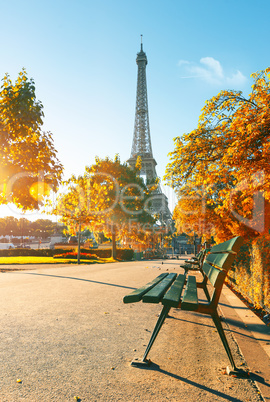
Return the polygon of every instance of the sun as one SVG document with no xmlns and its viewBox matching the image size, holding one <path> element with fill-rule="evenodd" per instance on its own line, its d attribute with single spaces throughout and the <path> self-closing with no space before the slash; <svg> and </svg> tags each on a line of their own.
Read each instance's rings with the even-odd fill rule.
<svg viewBox="0 0 270 402">
<path fill-rule="evenodd" d="M 30 194 L 36 201 L 41 200 L 46 196 L 49 196 L 51 189 L 51 187 L 45 182 L 44 182 L 39 181 L 32 184 L 29 191 Z"/>
</svg>

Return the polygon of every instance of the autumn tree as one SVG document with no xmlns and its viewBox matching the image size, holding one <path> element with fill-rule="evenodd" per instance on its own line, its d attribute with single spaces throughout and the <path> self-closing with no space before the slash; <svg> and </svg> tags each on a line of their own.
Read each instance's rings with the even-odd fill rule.
<svg viewBox="0 0 270 402">
<path fill-rule="evenodd" d="M 4 218 L 0 218 L 0 236 L 7 236 L 7 235 L 15 237 L 21 237 L 22 241 L 24 236 L 32 236 L 44 238 L 51 236 L 55 233 L 61 234 L 64 228 L 56 222 L 54 222 L 49 219 L 38 219 L 35 221 L 30 221 L 23 217 L 19 219 L 12 216 L 8 216 Z"/>
<path fill-rule="evenodd" d="M 0 235 L 3 236 L 9 235 L 9 236 L 13 235 L 14 236 L 20 236 L 21 234 L 20 226 L 19 224 L 19 220 L 15 218 L 12 216 L 7 216 L 9 217 L 1 218 L 0 221 Z"/>
<path fill-rule="evenodd" d="M 170 153 L 170 162 L 167 166 L 166 175 L 167 182 L 176 190 L 179 200 L 174 212 L 174 217 L 178 226 L 183 227 L 195 228 L 199 234 L 215 235 L 217 240 L 223 240 L 238 234 L 248 237 L 255 237 L 269 231 L 270 171 L 269 159 L 270 155 L 270 90 L 269 81 L 270 67 L 266 70 L 253 74 L 254 83 L 250 95 L 246 98 L 241 91 L 221 91 L 218 95 L 207 101 L 202 111 L 197 128 L 190 133 L 174 139 L 175 145 L 174 151 Z"/>
<path fill-rule="evenodd" d="M 58 232 L 58 234 L 61 233 L 62 229 L 57 223 L 49 219 L 37 219 L 37 220 L 30 223 L 31 233 L 32 231 L 32 236 L 34 236 L 45 239 L 45 238 L 49 237 Z"/>
<path fill-rule="evenodd" d="M 43 123 L 42 119 L 44 115 L 42 103 L 36 99 L 35 90 L 35 84 L 33 80 L 28 78 L 24 68 L 19 74 L 17 79 L 14 84 L 7 73 L 3 79 L 0 94 L 0 204 L 13 203 L 17 206 L 25 210 L 30 209 L 36 209 L 42 203 L 44 196 L 49 194 L 50 190 L 56 190 L 58 184 L 60 180 L 62 171 L 62 166 L 57 157 L 57 152 L 54 147 L 53 139 L 51 133 L 42 131 L 41 127 Z"/>
<path fill-rule="evenodd" d="M 72 176 L 69 180 L 65 182 L 66 188 L 65 192 L 59 195 L 54 213 L 61 216 L 64 223 L 74 232 L 79 231 L 83 228 L 88 227 L 93 231 L 102 231 L 107 237 L 112 239 L 112 257 L 116 258 L 116 240 L 122 238 L 126 237 L 140 241 L 145 241 L 146 234 L 155 220 L 150 214 L 151 192 L 144 183 L 142 178 L 140 178 L 138 169 L 132 169 L 126 163 L 122 163 L 117 155 L 114 161 L 108 158 L 102 159 L 97 157 L 95 163 L 91 167 L 86 167 L 84 175 L 78 177 Z"/>
</svg>

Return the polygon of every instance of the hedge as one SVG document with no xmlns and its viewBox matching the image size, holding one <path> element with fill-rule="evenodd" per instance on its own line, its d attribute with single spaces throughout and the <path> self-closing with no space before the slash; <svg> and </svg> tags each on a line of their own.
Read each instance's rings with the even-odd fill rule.
<svg viewBox="0 0 270 402">
<path fill-rule="evenodd" d="M 256 308 L 270 308 L 270 267 L 269 263 L 270 259 L 270 240 L 268 236 L 261 236 L 261 237 L 251 240 L 245 242 L 237 256 L 234 264 L 228 274 L 228 282 L 233 288 L 251 301 Z"/>
<path fill-rule="evenodd" d="M 17 249 L 1 250 L 0 251 L 0 257 L 20 256 L 45 256 L 52 257 L 53 255 L 54 250 L 48 249 L 33 249 L 19 248 L 15 248 Z M 66 250 L 62 250 L 63 252 Z"/>
<path fill-rule="evenodd" d="M 67 252 L 64 252 L 66 253 L 54 255 L 54 258 L 57 259 L 77 259 L 77 253 L 76 251 L 70 252 L 71 251 Z M 81 253 L 80 256 L 81 259 L 88 260 L 97 260 L 100 258 L 96 256 L 98 255 L 87 253 Z"/>
<path fill-rule="evenodd" d="M 4 250 L 0 250 L 0 257 L 19 256 L 45 256 L 52 257 L 58 254 L 64 254 L 71 251 L 75 251 L 75 248 L 67 250 L 68 249 L 27 249 L 23 248 L 21 249 L 17 248 L 17 249 Z M 111 258 L 111 249 L 86 249 L 82 248 L 80 253 L 92 254 L 100 258 Z M 129 261 L 133 259 L 134 253 L 133 249 L 117 249 L 116 259 L 125 261 Z"/>
</svg>

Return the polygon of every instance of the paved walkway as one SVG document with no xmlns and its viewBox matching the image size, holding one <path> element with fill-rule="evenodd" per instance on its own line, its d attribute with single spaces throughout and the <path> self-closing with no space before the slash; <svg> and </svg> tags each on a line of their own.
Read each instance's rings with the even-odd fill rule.
<svg viewBox="0 0 270 402">
<path fill-rule="evenodd" d="M 253 374 L 250 379 L 239 379 L 223 374 L 229 361 L 210 318 L 196 314 L 172 309 L 149 355 L 154 364 L 150 368 L 142 369 L 131 367 L 130 362 L 133 358 L 142 356 L 161 307 L 140 303 L 124 305 L 122 301 L 124 295 L 152 279 L 163 271 L 181 272 L 178 260 L 167 260 L 163 265 L 158 261 L 146 261 L 97 265 L 48 266 L 44 265 L 24 267 L 22 271 L 0 273 L 0 314 L 1 318 L 0 335 L 0 402 L 29 401 L 33 402 L 70 401 L 77 397 L 82 401 L 203 401 L 255 401 L 270 400 L 269 329 L 238 301 L 229 290 L 225 289 L 221 305 L 222 312 L 226 318 L 225 327 L 229 324 L 233 330 L 228 336 L 237 365 L 251 369 Z"/>
</svg>

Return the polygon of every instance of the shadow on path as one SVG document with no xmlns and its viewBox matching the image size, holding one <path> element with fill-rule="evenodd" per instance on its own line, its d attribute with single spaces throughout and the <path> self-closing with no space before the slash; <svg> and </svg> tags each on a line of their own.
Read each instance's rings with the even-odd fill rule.
<svg viewBox="0 0 270 402">
<path fill-rule="evenodd" d="M 136 369 L 147 370 L 152 370 L 166 375 L 175 379 L 183 382 L 197 388 L 212 394 L 224 399 L 225 400 L 235 402 L 243 402 L 243 399 L 239 399 L 234 397 L 232 397 L 224 393 L 193 381 L 188 379 L 172 373 L 162 369 L 156 364 L 152 362 L 151 361 L 151 366 L 147 367 L 136 367 Z M 256 381 L 258 381 L 258 378 L 256 378 Z"/>
<path fill-rule="evenodd" d="M 110 286 L 119 287 L 132 290 L 135 290 L 136 288 L 127 286 L 110 283 L 103 282 L 86 279 L 79 278 L 73 277 L 68 277 L 64 276 L 47 274 L 35 273 L 26 273 L 20 272 L 20 274 L 25 275 L 31 275 L 42 276 L 59 278 L 75 280 L 82 281 L 84 281 L 98 284 Z M 15 271 L 14 273 L 16 273 Z"/>
<path fill-rule="evenodd" d="M 244 323 L 240 320 L 238 320 L 221 317 L 221 321 L 234 326 L 234 327 L 239 329 L 239 331 L 231 327 L 229 328 L 224 327 L 224 331 L 226 331 L 230 333 L 235 333 L 247 338 L 254 339 L 254 335 L 249 335 L 243 332 L 245 332 L 250 331 L 246 328 Z M 211 327 L 215 328 L 214 324 L 209 324 L 197 322 L 196 320 L 189 320 L 172 316 L 171 315 L 166 318 L 170 318 L 175 320 L 178 321 L 191 323 L 199 326 L 210 327 Z M 261 332 L 263 335 L 265 332 L 264 324 L 262 324 L 261 331 L 257 328 L 257 332 Z M 267 342 L 267 340 L 263 338 L 256 338 L 258 341 Z M 210 321 L 211 317 L 209 316 L 205 316 L 205 318 L 209 318 Z"/>
<path fill-rule="evenodd" d="M 222 306 L 227 307 L 232 309 L 236 308 L 235 307 L 228 303 L 220 302 L 219 301 L 219 305 Z M 250 310 L 245 306 L 237 306 L 237 310 Z"/>
</svg>

